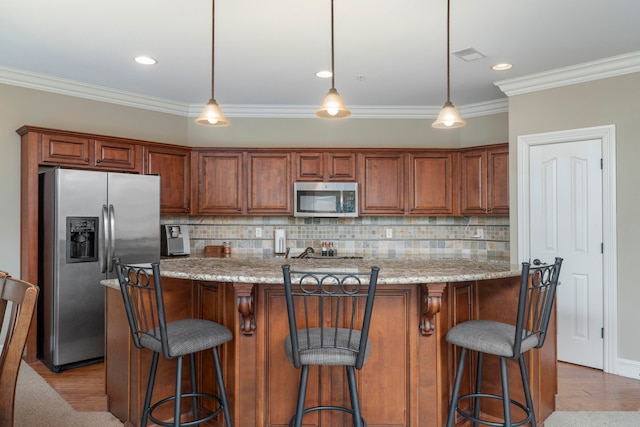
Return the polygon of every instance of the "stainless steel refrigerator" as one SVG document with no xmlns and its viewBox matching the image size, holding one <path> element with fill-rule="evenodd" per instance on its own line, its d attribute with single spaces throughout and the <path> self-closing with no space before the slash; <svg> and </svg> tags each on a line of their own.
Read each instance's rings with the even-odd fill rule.
<svg viewBox="0 0 640 427">
<path fill-rule="evenodd" d="M 54 372 L 103 359 L 105 343 L 105 287 L 99 284 L 102 279 L 117 277 L 112 264 L 115 256 L 128 263 L 144 263 L 157 262 L 160 257 L 160 182 L 158 176 L 61 169 L 40 172 L 39 275 L 41 291 L 38 328 L 39 348 L 38 353 L 45 364 Z"/>
</svg>

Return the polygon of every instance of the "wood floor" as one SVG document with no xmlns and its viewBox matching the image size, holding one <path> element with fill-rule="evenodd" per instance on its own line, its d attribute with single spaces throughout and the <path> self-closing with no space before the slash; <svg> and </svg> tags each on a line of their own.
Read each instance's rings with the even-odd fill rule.
<svg viewBox="0 0 640 427">
<path fill-rule="evenodd" d="M 558 363 L 558 392 L 556 404 L 556 409 L 564 411 L 636 411 L 640 410 L 640 380 L 633 379 L 604 373 L 598 370 L 578 366 L 565 363 Z M 73 369 L 56 374 L 51 372 L 41 362 L 36 362 L 32 367 L 64 398 L 78 411 L 106 411 L 107 407 L 104 378 L 104 364 L 101 363 Z"/>
</svg>

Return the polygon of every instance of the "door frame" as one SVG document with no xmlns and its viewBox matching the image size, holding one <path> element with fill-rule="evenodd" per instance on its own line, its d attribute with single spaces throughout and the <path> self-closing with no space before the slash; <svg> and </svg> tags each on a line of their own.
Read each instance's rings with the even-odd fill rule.
<svg viewBox="0 0 640 427">
<path fill-rule="evenodd" d="M 617 348 L 617 270 L 616 197 L 616 156 L 615 125 L 607 125 L 594 127 L 517 136 L 518 194 L 518 261 L 522 262 L 530 259 L 530 238 L 529 234 L 530 220 L 529 216 L 530 208 L 529 180 L 530 176 L 529 163 L 530 159 L 529 152 L 531 146 L 599 139 L 602 145 L 602 193 L 603 210 L 602 214 L 603 226 L 603 320 L 604 333 L 603 346 L 603 360 L 604 372 L 616 374 Z"/>
</svg>

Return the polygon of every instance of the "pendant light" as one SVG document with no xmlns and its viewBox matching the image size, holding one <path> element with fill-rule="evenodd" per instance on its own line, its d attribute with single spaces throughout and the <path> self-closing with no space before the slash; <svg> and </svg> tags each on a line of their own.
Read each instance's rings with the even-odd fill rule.
<svg viewBox="0 0 640 427">
<path fill-rule="evenodd" d="M 214 68 L 215 34 L 215 0 L 212 0 L 212 34 L 211 41 L 212 39 L 211 58 L 211 97 L 210 99 L 204 108 L 201 114 L 196 120 L 197 124 L 220 127 L 229 125 L 229 121 L 224 116 L 214 97 Z"/>
<path fill-rule="evenodd" d="M 333 119 L 336 118 L 345 118 L 351 115 L 350 109 L 348 110 L 339 94 L 335 88 L 334 56 L 334 1 L 331 0 L 331 73 L 332 85 L 319 110 L 316 111 L 316 115 L 321 118 Z"/>
<path fill-rule="evenodd" d="M 439 114 L 436 121 L 432 123 L 432 128 L 445 129 L 457 128 L 464 126 L 466 123 L 460 116 L 457 110 L 450 100 L 450 0 L 447 0 L 447 100 L 444 105 Z"/>
</svg>

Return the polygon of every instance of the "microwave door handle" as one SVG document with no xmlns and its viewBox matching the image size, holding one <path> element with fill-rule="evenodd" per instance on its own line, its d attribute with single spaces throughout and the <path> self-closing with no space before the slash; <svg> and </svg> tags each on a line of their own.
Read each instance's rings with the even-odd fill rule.
<svg viewBox="0 0 640 427">
<path fill-rule="evenodd" d="M 102 247 L 100 259 L 100 263 L 101 273 L 107 273 L 107 266 L 108 252 L 109 242 L 107 230 L 108 230 L 108 213 L 107 206 L 103 204 L 102 209 L 102 225 L 100 235 L 100 240 L 102 244 Z"/>
<path fill-rule="evenodd" d="M 116 238 L 115 233 L 115 218 L 114 207 L 110 203 L 109 208 L 109 216 L 108 214 L 109 222 L 109 248 L 108 253 L 107 264 L 108 272 L 112 272 L 114 264 L 113 259 L 115 255 L 116 246 L 115 243 Z"/>
</svg>

